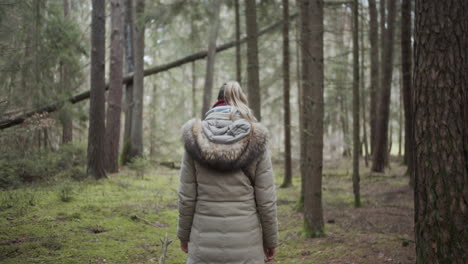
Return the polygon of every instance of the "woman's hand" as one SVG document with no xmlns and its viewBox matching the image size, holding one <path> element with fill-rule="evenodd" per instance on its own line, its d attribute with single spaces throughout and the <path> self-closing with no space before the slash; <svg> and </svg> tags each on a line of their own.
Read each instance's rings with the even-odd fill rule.
<svg viewBox="0 0 468 264">
<path fill-rule="evenodd" d="M 188 253 L 188 242 L 186 242 L 180 241 L 180 246 L 183 252 L 184 251 L 186 253 Z"/>
<path fill-rule="evenodd" d="M 276 254 L 276 248 L 264 248 L 265 258 L 265 262 L 269 262 L 273 260 Z"/>
</svg>

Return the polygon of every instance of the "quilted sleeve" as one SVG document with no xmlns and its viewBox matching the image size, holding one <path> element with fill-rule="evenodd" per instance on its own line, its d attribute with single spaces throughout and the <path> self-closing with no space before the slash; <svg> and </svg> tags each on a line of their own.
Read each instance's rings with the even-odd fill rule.
<svg viewBox="0 0 468 264">
<path fill-rule="evenodd" d="M 178 217 L 177 236 L 180 240 L 184 242 L 188 242 L 190 235 L 195 207 L 197 199 L 197 190 L 195 176 L 196 171 L 195 170 L 194 162 L 190 155 L 185 150 L 182 160 L 180 172 L 180 178 L 178 190 L 178 210 L 179 214 Z"/>
<path fill-rule="evenodd" d="M 255 173 L 255 194 L 257 207 L 260 217 L 263 233 L 263 243 L 265 248 L 276 248 L 278 245 L 278 228 L 277 217 L 276 194 L 272 164 L 269 150 L 266 150 L 258 162 Z"/>
</svg>

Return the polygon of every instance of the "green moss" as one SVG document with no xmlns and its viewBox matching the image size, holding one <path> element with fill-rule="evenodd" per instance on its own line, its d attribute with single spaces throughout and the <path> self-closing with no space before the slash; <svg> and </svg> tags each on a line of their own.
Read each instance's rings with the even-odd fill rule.
<svg viewBox="0 0 468 264">
<path fill-rule="evenodd" d="M 58 184 L 41 184 L 33 186 L 24 186 L 18 189 L 0 192 L 0 229 L 8 232 L 0 232 L 0 263 L 103 263 L 144 263 L 157 262 L 161 252 L 161 240 L 167 232 L 173 242 L 167 250 L 168 264 L 177 263 L 185 263 L 186 254 L 180 250 L 176 235 L 177 221 L 177 196 L 178 172 L 153 168 L 147 172 L 145 178 L 132 177 L 132 172 L 125 169 L 103 181 L 86 180 L 82 181 L 63 181 Z M 279 233 L 280 247 L 276 261 L 282 263 L 329 263 L 332 259 L 349 254 L 361 254 L 345 241 L 352 241 L 360 234 L 358 230 L 340 228 L 339 219 L 336 224 L 326 224 L 325 229 L 314 231 L 307 227 L 303 221 L 302 213 L 296 211 L 296 201 L 303 208 L 303 200 L 300 196 L 300 178 L 296 175 L 290 188 L 277 190 L 278 205 Z M 353 207 L 352 181 L 350 177 L 334 176 L 332 170 L 324 181 L 323 196 L 325 211 Z M 402 248 L 400 240 L 381 235 L 373 247 L 389 247 Z M 72 186 L 73 192 L 71 201 L 64 203 L 57 197 L 64 186 Z M 380 176 L 377 180 L 392 182 L 403 180 Z M 277 174 L 275 179 L 278 184 L 282 181 L 281 174 Z M 137 216 L 148 221 L 152 226 L 139 219 L 131 216 Z M 324 239 L 309 239 L 313 237 L 325 237 Z M 368 179 L 363 177 L 363 183 Z"/>
<path fill-rule="evenodd" d="M 308 238 L 313 238 L 324 237 L 326 236 L 324 228 L 315 228 L 311 227 L 308 221 L 304 220 L 303 223 L 303 234 Z"/>
</svg>

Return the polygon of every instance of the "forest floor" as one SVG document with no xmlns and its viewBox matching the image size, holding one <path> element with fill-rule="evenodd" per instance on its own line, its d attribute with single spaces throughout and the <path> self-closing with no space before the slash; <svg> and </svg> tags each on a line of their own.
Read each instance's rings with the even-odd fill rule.
<svg viewBox="0 0 468 264">
<path fill-rule="evenodd" d="M 185 263 L 185 255 L 180 249 L 175 235 L 177 223 L 177 197 L 178 171 L 160 168 L 148 172 L 143 178 L 136 177 L 132 171 L 124 170 L 104 181 L 66 182 L 58 181 L 54 183 L 25 186 L 19 189 L 0 192 L 0 263 L 157 263 L 161 253 L 161 240 L 166 233 L 173 243 L 169 245 L 166 264 Z M 361 180 L 362 208 L 353 209 L 353 201 L 350 162 L 344 161 L 324 165 L 323 193 L 326 235 L 322 238 L 305 238 L 302 232 L 303 215 L 295 210 L 298 197 L 300 178 L 294 176 L 294 187 L 277 190 L 280 245 L 275 263 L 315 263 L 319 264 L 398 263 L 405 264 L 414 263 L 413 212 L 413 195 L 403 168 L 396 163 L 391 164 L 392 168 L 384 174 L 371 174 L 363 166 Z M 276 184 L 281 184 L 282 168 L 276 166 Z"/>
</svg>

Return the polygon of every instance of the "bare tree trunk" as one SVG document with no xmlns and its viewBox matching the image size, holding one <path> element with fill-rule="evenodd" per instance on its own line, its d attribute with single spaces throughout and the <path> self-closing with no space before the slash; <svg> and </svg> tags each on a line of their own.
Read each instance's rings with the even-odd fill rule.
<svg viewBox="0 0 468 264">
<path fill-rule="evenodd" d="M 385 40 L 384 59 L 381 64 L 385 66 L 385 71 L 382 72 L 384 77 L 382 82 L 378 113 L 376 141 L 375 151 L 373 157 L 372 171 L 377 172 L 384 172 L 385 163 L 388 153 L 389 112 L 393 67 L 393 53 L 394 33 L 395 17 L 396 1 L 388 1 L 388 28 L 385 32 Z"/>
<path fill-rule="evenodd" d="M 133 12 L 134 28 L 133 45 L 134 51 L 135 68 L 133 82 L 133 102 L 131 122 L 131 130 L 129 152 L 130 159 L 143 155 L 143 109 L 144 87 L 144 49 L 145 45 L 144 40 L 145 34 L 145 21 L 144 16 L 145 0 L 136 0 Z"/>
<path fill-rule="evenodd" d="M 195 117 L 196 115 L 196 107 L 197 103 L 196 96 L 197 96 L 196 87 L 197 80 L 196 73 L 196 62 L 192 62 L 191 64 L 192 76 L 192 116 Z"/>
<path fill-rule="evenodd" d="M 350 142 L 351 139 L 349 131 L 348 114 L 347 93 L 348 72 L 349 69 L 348 64 L 348 56 L 341 56 L 338 62 L 339 66 L 335 72 L 337 82 L 339 86 L 337 97 L 340 110 L 338 113 L 339 119 L 341 125 L 343 136 L 344 146 L 342 155 L 345 157 L 351 157 L 351 146 L 352 142 Z M 340 21 L 336 23 L 338 23 L 337 30 L 338 34 L 335 35 L 336 39 L 336 46 L 337 50 L 344 50 L 348 47 L 345 44 L 345 37 L 346 27 L 348 23 L 352 23 L 352 18 L 349 17 L 346 8 L 340 8 L 339 13 Z"/>
<path fill-rule="evenodd" d="M 299 126 L 300 149 L 300 156 L 301 164 L 306 151 L 304 142 L 303 123 L 304 125 L 303 118 L 303 102 L 302 98 L 303 94 L 302 87 L 301 61 L 302 56 L 301 55 L 301 51 L 302 47 L 300 44 L 300 32 L 302 23 L 299 18 L 296 22 L 295 32 L 296 38 L 296 65 L 297 77 L 298 103 L 299 121 L 298 128 Z M 303 210 L 304 202 L 305 175 L 302 171 L 302 164 L 301 167 L 301 190 L 300 197 L 298 203 L 297 210 Z M 299 8 L 301 0 L 297 0 L 296 4 Z"/>
<path fill-rule="evenodd" d="M 405 138 L 404 157 L 407 168 L 407 173 L 410 177 L 410 185 L 413 186 L 414 178 L 412 177 L 414 164 L 412 151 L 413 152 L 414 147 L 413 130 L 414 123 L 412 114 L 413 110 L 412 103 L 412 49 L 411 38 L 412 34 L 411 21 L 411 0 L 402 0 L 402 14 L 401 42 L 402 62 L 403 94 L 403 98 L 405 126 Z"/>
<path fill-rule="evenodd" d="M 370 25 L 370 31 L 369 35 L 370 43 L 371 54 L 370 77 L 370 118 L 370 144 L 371 154 L 374 154 L 375 144 L 376 125 L 377 115 L 377 105 L 378 97 L 377 97 L 380 85 L 379 51 L 378 36 L 378 20 L 377 9 L 375 0 L 368 0 L 369 7 Z"/>
<path fill-rule="evenodd" d="M 284 135 L 285 133 L 284 144 L 285 148 L 284 153 L 284 179 L 282 187 L 288 187 L 292 185 L 291 142 L 291 127 L 290 104 L 290 61 L 289 38 L 289 23 L 284 23 L 283 26 L 283 94 L 284 128 Z M 283 19 L 287 20 L 289 16 L 289 5 L 288 0 L 282 0 L 283 8 Z"/>
<path fill-rule="evenodd" d="M 302 108 L 303 114 L 303 136 L 306 152 L 301 154 L 301 172 L 303 175 L 305 183 L 304 188 L 304 225 L 307 235 L 312 237 L 317 236 L 322 236 L 324 233 L 324 228 L 322 202 L 322 175 L 323 153 L 323 121 L 324 107 L 323 103 L 324 75 L 323 52 L 323 36 L 324 32 L 323 15 L 323 6 L 324 4 L 322 0 L 300 0 L 301 34 L 302 74 L 303 104 Z"/>
<path fill-rule="evenodd" d="M 404 124 L 403 121 L 403 105 L 402 86 L 402 77 L 400 74 L 400 83 L 399 98 L 398 117 L 398 157 L 400 158 L 402 155 L 402 147 L 403 141 L 402 143 L 403 136 L 402 134 L 403 128 L 402 128 Z"/>
<path fill-rule="evenodd" d="M 90 100 L 89 125 L 88 138 L 88 157 L 87 174 L 97 179 L 106 178 L 106 173 L 104 167 L 104 161 L 105 151 L 104 147 L 105 125 L 105 0 L 93 0 L 92 5 L 91 48 L 91 81 L 90 85 L 91 89 Z"/>
<path fill-rule="evenodd" d="M 361 33 L 359 38 L 361 44 L 360 49 L 361 55 L 360 68 L 360 72 L 361 94 L 362 102 L 360 103 L 362 116 L 362 129 L 363 133 L 361 145 L 365 146 L 364 147 L 364 154 L 365 166 L 368 167 L 369 149 L 368 149 L 367 126 L 366 104 L 367 104 L 368 93 L 366 87 L 365 70 L 366 50 L 367 48 L 365 44 L 364 33 Z M 362 18 L 360 23 L 361 27 L 361 31 L 364 31 L 364 26 L 365 24 Z M 363 5 L 360 5 L 360 10 L 363 15 Z"/>
<path fill-rule="evenodd" d="M 468 212 L 468 103 L 468 15 L 468 1 L 460 0 L 447 0 L 443 1 L 431 0 L 416 0 L 415 21 L 415 55 L 413 103 L 414 125 L 414 141 L 415 211 L 416 264 L 436 264 L 440 263 L 463 264 L 468 262 L 468 230 L 467 226 Z"/>
<path fill-rule="evenodd" d="M 194 60 L 191 64 L 192 90 L 192 117 L 196 117 L 196 101 L 197 103 L 196 96 L 196 86 L 197 82 L 196 69 L 196 63 Z M 190 36 L 192 43 L 192 48 L 194 47 L 195 39 L 195 26 L 194 21 L 195 19 L 193 14 L 191 17 L 191 32 Z"/>
<path fill-rule="evenodd" d="M 247 33 L 247 80 L 248 100 L 250 108 L 252 109 L 255 117 L 260 121 L 261 119 L 261 99 L 260 88 L 259 73 L 258 50 L 258 37 L 256 15 L 256 5 L 255 0 L 245 0 L 246 31 Z"/>
<path fill-rule="evenodd" d="M 157 87 L 154 83 L 153 86 L 151 105 L 150 108 L 151 108 L 150 115 L 150 152 L 149 154 L 151 158 L 155 158 L 156 154 L 156 131 L 155 131 L 157 124 Z"/>
<path fill-rule="evenodd" d="M 123 84 L 122 86 L 123 76 L 123 25 L 122 16 L 123 0 L 111 0 L 111 40 L 109 84 L 109 90 L 107 108 L 106 130 L 105 147 L 106 151 L 105 162 L 105 167 L 108 172 L 115 173 L 119 170 L 118 164 L 121 123 L 122 101 Z"/>
<path fill-rule="evenodd" d="M 354 0 L 353 3 L 353 182 L 354 204 L 356 208 L 361 206 L 360 195 L 360 189 L 359 162 L 360 137 L 359 114 L 359 106 L 360 102 L 359 97 L 359 33 L 359 9 L 358 0 Z"/>
<path fill-rule="evenodd" d="M 236 40 L 239 44 L 236 44 L 236 71 L 237 81 L 242 84 L 242 74 L 241 55 L 240 35 L 240 15 L 239 0 L 235 0 L 235 14 L 236 34 Z"/>
<path fill-rule="evenodd" d="M 216 52 L 216 44 L 220 23 L 220 11 L 221 1 L 213 0 L 212 18 L 212 22 L 209 41 L 208 46 L 208 55 L 207 57 L 205 83 L 204 89 L 203 102 L 201 114 L 203 120 L 205 113 L 209 110 L 212 103 L 211 99 L 212 95 L 214 74 L 214 68 Z"/>
<path fill-rule="evenodd" d="M 125 0 L 125 34 L 124 38 L 125 54 L 125 70 L 127 74 L 134 72 L 134 59 L 133 36 L 134 32 L 133 19 L 133 0 Z M 121 160 L 124 165 L 130 161 L 129 151 L 130 143 L 132 118 L 133 100 L 133 78 L 131 82 L 126 83 L 125 88 L 125 117 L 124 130 L 122 155 Z"/>
<path fill-rule="evenodd" d="M 60 118 L 62 125 L 62 143 L 65 144 L 73 141 L 73 122 L 70 111 L 66 106 L 60 113 Z M 70 89 L 69 78 L 70 80 L 70 69 L 66 63 L 61 62 L 61 77 L 62 81 L 61 82 L 63 89 Z M 63 0 L 64 12 L 64 16 L 67 20 L 71 20 L 71 9 L 70 0 Z"/>
</svg>

